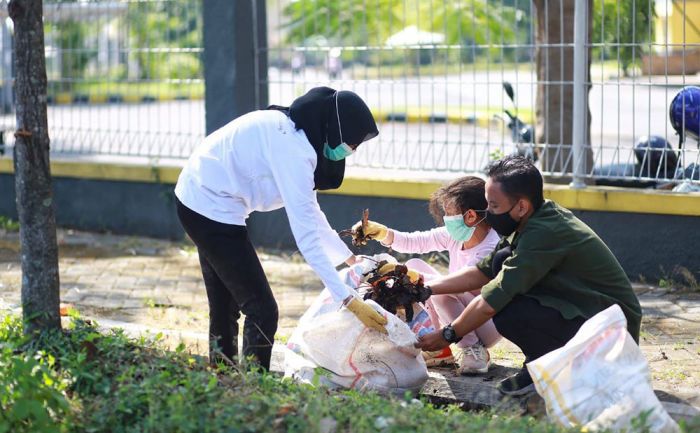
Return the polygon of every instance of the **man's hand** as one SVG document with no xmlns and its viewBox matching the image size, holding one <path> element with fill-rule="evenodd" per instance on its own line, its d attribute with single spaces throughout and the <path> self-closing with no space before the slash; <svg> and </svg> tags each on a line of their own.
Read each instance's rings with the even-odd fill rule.
<svg viewBox="0 0 700 433">
<path fill-rule="evenodd" d="M 378 274 L 383 276 L 393 271 L 398 267 L 406 266 L 395 263 L 387 263 L 378 269 Z M 418 283 L 423 277 L 418 271 L 409 268 L 405 268 L 407 269 L 406 274 L 409 278 L 410 282 L 414 284 Z"/>
<path fill-rule="evenodd" d="M 353 298 L 347 303 L 346 308 L 350 311 L 364 324 L 368 327 L 382 333 L 387 334 L 388 332 L 385 326 L 388 322 L 386 318 L 384 317 L 365 302 L 357 298 Z"/>
<path fill-rule="evenodd" d="M 415 347 L 420 349 L 424 351 L 434 351 L 441 350 L 448 346 L 449 346 L 449 342 L 443 338 L 441 329 L 431 333 L 423 335 L 418 337 L 418 342 L 414 344 Z"/>
<path fill-rule="evenodd" d="M 432 295 L 433 294 L 432 289 L 428 286 L 426 285 L 422 287 L 423 288 L 419 291 L 420 299 L 419 297 L 419 302 L 425 303 Z"/>
<path fill-rule="evenodd" d="M 430 286 L 434 295 L 439 295 L 469 292 L 480 289 L 491 280 L 485 275 L 475 266 L 468 266 L 444 276 L 430 280 Z"/>
<path fill-rule="evenodd" d="M 368 221 L 363 234 L 365 238 L 379 241 L 383 241 L 387 236 L 388 232 L 388 228 L 384 225 L 370 220 Z M 362 220 L 353 225 L 351 231 L 356 232 L 362 228 Z"/>
</svg>

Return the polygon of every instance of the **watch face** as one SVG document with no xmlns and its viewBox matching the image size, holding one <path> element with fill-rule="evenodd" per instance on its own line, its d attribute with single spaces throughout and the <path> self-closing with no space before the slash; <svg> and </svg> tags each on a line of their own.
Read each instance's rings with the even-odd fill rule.
<svg viewBox="0 0 700 433">
<path fill-rule="evenodd" d="M 455 338 L 455 333 L 454 329 L 450 326 L 446 326 L 448 327 L 443 328 L 443 338 L 449 342 L 453 342 Z"/>
</svg>

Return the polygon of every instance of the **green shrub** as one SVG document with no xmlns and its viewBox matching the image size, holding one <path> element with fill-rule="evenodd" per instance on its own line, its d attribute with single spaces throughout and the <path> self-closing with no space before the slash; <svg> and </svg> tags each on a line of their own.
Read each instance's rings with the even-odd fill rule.
<svg viewBox="0 0 700 433">
<path fill-rule="evenodd" d="M 0 229 L 3 229 L 9 231 L 18 231 L 19 229 L 19 223 L 9 218 L 4 216 L 0 216 Z"/>
<path fill-rule="evenodd" d="M 66 383 L 59 378 L 54 370 L 56 359 L 51 355 L 42 351 L 18 353 L 14 347 L 5 343 L 8 337 L 20 343 L 22 339 L 16 321 L 4 317 L 0 333 L 0 369 L 0 433 L 9 432 L 61 432 L 61 419 L 68 409 L 68 402 L 63 392 L 66 388 Z"/>
</svg>

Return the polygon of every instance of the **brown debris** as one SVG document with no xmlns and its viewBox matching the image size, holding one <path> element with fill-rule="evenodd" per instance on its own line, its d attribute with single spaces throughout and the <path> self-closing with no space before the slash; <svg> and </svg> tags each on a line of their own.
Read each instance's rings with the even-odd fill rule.
<svg viewBox="0 0 700 433">
<path fill-rule="evenodd" d="M 396 315 L 398 308 L 403 308 L 406 316 L 405 319 L 407 323 L 413 321 L 413 303 L 422 302 L 427 298 L 428 289 L 424 285 L 422 279 L 415 283 L 411 282 L 407 274 L 408 268 L 403 265 L 397 265 L 393 270 L 382 275 L 377 271 L 389 262 L 383 261 L 378 263 L 377 270 L 367 274 L 368 289 L 363 298 L 364 300 L 371 299 L 376 302 L 389 312 Z"/>
<path fill-rule="evenodd" d="M 356 229 L 358 230 L 349 229 L 339 232 L 339 235 L 344 236 L 352 236 L 352 242 L 353 246 L 358 247 L 366 245 L 368 240 L 371 239 L 365 235 L 368 225 L 369 209 L 364 209 L 361 220 L 362 222 L 361 226 Z"/>
</svg>

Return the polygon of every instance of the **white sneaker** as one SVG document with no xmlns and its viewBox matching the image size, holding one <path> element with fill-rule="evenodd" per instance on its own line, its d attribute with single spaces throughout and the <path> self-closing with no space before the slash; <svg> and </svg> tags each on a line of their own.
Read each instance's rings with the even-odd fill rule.
<svg viewBox="0 0 700 433">
<path fill-rule="evenodd" d="M 464 348 L 455 348 L 458 350 L 453 350 L 453 354 L 456 360 L 458 373 L 462 375 L 481 374 L 488 372 L 490 364 L 490 355 L 488 351 L 481 342 L 479 342 L 471 346 Z"/>
</svg>

